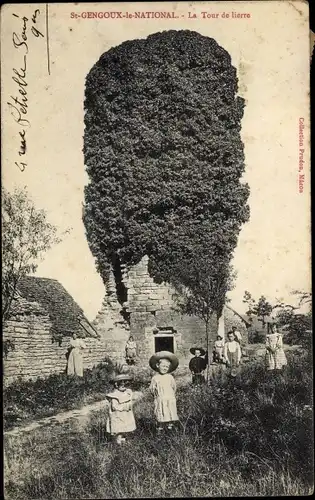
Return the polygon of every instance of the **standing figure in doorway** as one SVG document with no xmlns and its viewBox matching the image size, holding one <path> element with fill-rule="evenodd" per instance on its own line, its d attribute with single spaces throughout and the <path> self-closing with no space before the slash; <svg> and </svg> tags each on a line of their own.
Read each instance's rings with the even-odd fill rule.
<svg viewBox="0 0 315 500">
<path fill-rule="evenodd" d="M 126 360 L 127 364 L 135 364 L 135 362 L 137 354 L 137 345 L 132 335 L 131 334 L 126 344 L 125 350 L 126 354 Z"/>
<path fill-rule="evenodd" d="M 157 423 L 157 432 L 160 433 L 165 425 L 170 431 L 178 419 L 176 400 L 176 383 L 174 378 L 171 374 L 171 372 L 175 371 L 178 365 L 178 358 L 173 353 L 166 351 L 161 351 L 151 356 L 149 361 L 150 367 L 157 372 L 152 378 L 150 386 L 150 391 L 154 397 L 154 412 Z"/>
<path fill-rule="evenodd" d="M 197 348 L 191 348 L 190 351 L 194 356 L 189 363 L 189 369 L 192 374 L 192 383 L 195 385 L 199 385 L 205 383 L 205 379 L 204 372 L 206 369 L 207 364 L 205 359 L 201 356 L 205 356 L 206 353 L 204 349 L 199 347 Z"/>
<path fill-rule="evenodd" d="M 266 337 L 266 365 L 268 371 L 275 370 L 281 370 L 283 366 L 287 365 L 287 361 L 286 356 L 284 352 L 282 334 L 277 331 L 276 325 L 271 325 L 270 330 Z"/>
<path fill-rule="evenodd" d="M 74 333 L 70 342 L 70 351 L 68 359 L 67 370 L 67 375 L 76 375 L 79 377 L 83 377 L 83 361 L 82 350 L 86 348 L 86 344 L 84 342 L 81 338 L 77 338 L 77 335 Z"/>
<path fill-rule="evenodd" d="M 228 340 L 224 346 L 224 359 L 227 365 L 230 370 L 230 375 L 235 378 L 241 359 L 241 348 L 239 343 L 235 339 L 234 333 L 232 331 L 228 333 Z"/>
</svg>

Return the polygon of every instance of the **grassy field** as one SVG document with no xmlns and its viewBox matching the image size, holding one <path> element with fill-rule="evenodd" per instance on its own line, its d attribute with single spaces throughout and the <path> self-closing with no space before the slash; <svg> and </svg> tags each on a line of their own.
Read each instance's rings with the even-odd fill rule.
<svg viewBox="0 0 315 500">
<path fill-rule="evenodd" d="M 106 417 L 104 412 L 94 414 L 84 428 L 76 428 L 72 425 L 37 430 L 28 435 L 6 438 L 5 490 L 7 500 L 50 499 L 184 497 L 239 496 L 310 495 L 313 491 L 312 370 L 312 360 L 306 357 L 289 354 L 289 367 L 281 374 L 267 374 L 259 362 L 245 366 L 241 375 L 234 382 L 220 377 L 213 379 L 211 386 L 196 390 L 187 384 L 178 390 L 178 407 L 180 422 L 177 432 L 157 438 L 154 433 L 152 401 L 144 387 L 144 398 L 134 406 L 138 429 L 132 439 L 120 448 L 108 441 L 104 430 Z"/>
<path fill-rule="evenodd" d="M 40 378 L 35 380 L 17 381 L 4 389 L 3 394 L 4 430 L 8 430 L 15 426 L 21 426 L 33 420 L 54 415 L 59 412 L 80 408 L 86 404 L 104 399 L 104 388 L 109 386 L 109 378 L 113 370 L 113 365 L 110 360 L 106 360 L 91 369 L 85 369 L 83 378 L 70 377 L 65 374 L 53 374 L 44 379 Z"/>
</svg>

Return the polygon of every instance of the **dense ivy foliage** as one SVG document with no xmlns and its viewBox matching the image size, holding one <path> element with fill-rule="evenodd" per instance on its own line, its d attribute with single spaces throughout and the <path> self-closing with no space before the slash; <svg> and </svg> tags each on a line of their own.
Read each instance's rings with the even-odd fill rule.
<svg viewBox="0 0 315 500">
<path fill-rule="evenodd" d="M 248 186 L 240 182 L 244 169 L 244 153 L 240 133 L 245 100 L 237 96 L 237 76 L 229 55 L 215 40 L 190 31 L 167 31 L 150 35 L 147 39 L 128 41 L 104 53 L 90 71 L 86 79 L 84 152 L 86 169 L 90 182 L 85 189 L 84 221 L 90 248 L 96 259 L 98 269 L 105 281 L 109 265 L 119 261 L 128 265 L 138 262 L 145 254 L 149 255 L 149 272 L 158 280 L 170 281 L 180 259 L 194 259 L 194 248 L 201 245 L 214 257 L 229 261 L 236 245 L 241 225 L 248 220 L 249 210 L 246 204 L 249 193 Z"/>
</svg>

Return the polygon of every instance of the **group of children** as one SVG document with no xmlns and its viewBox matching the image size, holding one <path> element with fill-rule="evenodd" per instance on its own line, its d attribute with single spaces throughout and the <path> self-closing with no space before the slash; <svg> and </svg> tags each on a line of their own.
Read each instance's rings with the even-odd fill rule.
<svg viewBox="0 0 315 500">
<path fill-rule="evenodd" d="M 241 343 L 242 338 L 240 333 L 234 326 L 228 334 L 228 339 L 225 343 L 221 335 L 218 335 L 216 341 L 214 342 L 213 357 L 213 363 L 218 364 L 224 364 L 230 368 L 230 376 L 236 376 L 238 366 L 239 366 L 242 354 Z M 190 360 L 189 367 L 192 374 L 192 382 L 197 385 L 205 382 L 205 378 L 204 374 L 208 363 L 208 357 L 206 352 L 203 348 L 199 347 L 190 349 L 190 352 L 195 356 Z"/>
<path fill-rule="evenodd" d="M 164 427 L 170 431 L 178 420 L 176 400 L 176 383 L 172 374 L 178 366 L 179 362 L 175 354 L 167 351 L 161 351 L 150 357 L 149 365 L 156 373 L 152 378 L 149 390 L 154 397 L 154 413 L 157 424 L 157 433 L 161 433 Z M 127 387 L 127 383 L 133 378 L 127 373 L 121 373 L 111 378 L 115 389 L 106 395 L 109 405 L 109 412 L 106 424 L 106 432 L 114 437 L 117 443 L 121 444 L 126 440 L 125 435 L 136 430 L 136 424 L 133 412 L 133 394 L 131 389 Z M 228 341 L 224 343 L 219 335 L 214 348 L 213 359 L 226 364 L 230 369 L 230 375 L 235 376 L 236 370 L 240 363 L 241 353 L 240 339 L 235 333 L 235 329 L 228 333 Z M 267 370 L 280 369 L 287 363 L 282 343 L 282 336 L 274 326 L 267 336 L 266 341 L 266 350 Z M 203 348 L 193 348 L 189 351 L 195 356 L 190 360 L 189 367 L 192 374 L 193 384 L 199 384 L 205 381 L 204 373 L 207 365 L 206 352 Z"/>
<path fill-rule="evenodd" d="M 237 331 L 236 327 L 233 327 L 229 333 L 227 342 L 223 341 L 222 337 L 219 334 L 214 344 L 213 359 L 214 363 L 222 363 L 230 367 L 232 376 L 237 373 L 237 368 L 240 363 L 242 355 L 241 343 L 242 339 L 240 332 Z M 282 334 L 277 329 L 277 324 L 269 324 L 265 342 L 266 348 L 265 362 L 267 371 L 280 370 L 287 365 L 287 361 L 283 347 L 283 341 Z"/>
</svg>

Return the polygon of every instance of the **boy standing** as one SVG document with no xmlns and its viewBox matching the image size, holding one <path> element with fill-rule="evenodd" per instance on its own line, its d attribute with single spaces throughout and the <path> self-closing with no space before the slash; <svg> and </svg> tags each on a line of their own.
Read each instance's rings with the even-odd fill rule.
<svg viewBox="0 0 315 500">
<path fill-rule="evenodd" d="M 206 360 L 202 357 L 206 354 L 205 350 L 199 347 L 197 348 L 191 348 L 190 351 L 194 356 L 190 361 L 189 364 L 189 368 L 192 374 L 192 383 L 195 385 L 199 385 L 205 382 L 204 372 L 206 369 Z"/>
</svg>

